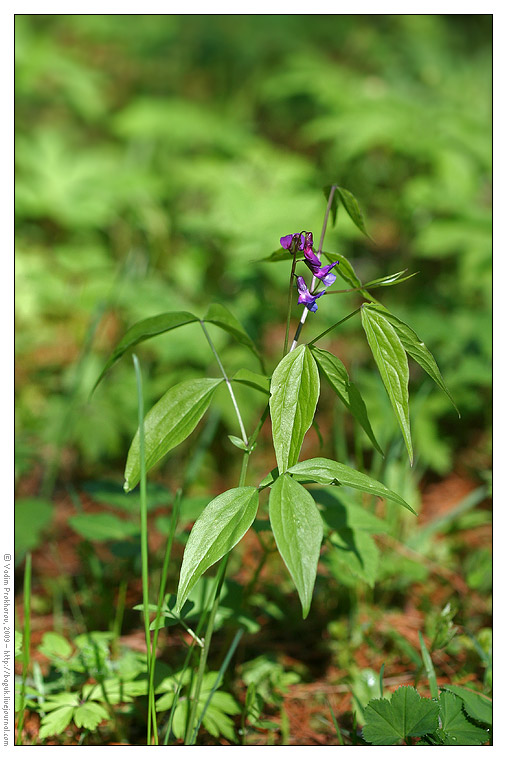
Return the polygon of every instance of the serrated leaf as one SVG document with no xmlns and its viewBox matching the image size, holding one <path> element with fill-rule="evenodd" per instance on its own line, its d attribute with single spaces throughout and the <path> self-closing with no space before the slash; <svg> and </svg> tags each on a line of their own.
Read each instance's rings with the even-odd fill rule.
<svg viewBox="0 0 507 760">
<path fill-rule="evenodd" d="M 445 685 L 440 687 L 453 693 L 462 700 L 464 709 L 468 716 L 474 720 L 485 724 L 491 726 L 493 717 L 491 700 L 484 695 L 464 687 L 452 685 Z"/>
<path fill-rule="evenodd" d="M 394 745 L 407 737 L 420 736 L 431 733 L 437 729 L 439 708 L 437 703 L 429 699 L 422 698 L 413 687 L 405 686 L 397 689 L 393 694 L 390 701 L 386 699 L 374 699 L 369 702 L 364 711 L 365 719 L 365 725 L 363 729 L 363 736 L 365 740 L 374 745 Z"/>
<path fill-rule="evenodd" d="M 171 312 L 165 313 L 139 321 L 129 328 L 114 350 L 111 356 L 104 367 L 93 388 L 92 394 L 106 373 L 121 357 L 128 349 L 143 341 L 184 325 L 198 321 L 198 317 L 188 312 L 182 311 L 180 312 Z"/>
<path fill-rule="evenodd" d="M 76 708 L 73 717 L 75 723 L 78 728 L 82 727 L 93 731 L 101 722 L 109 717 L 107 710 L 102 706 L 93 702 L 88 702 Z"/>
<path fill-rule="evenodd" d="M 204 572 L 233 548 L 241 539 L 253 522 L 257 513 L 259 497 L 257 489 L 251 486 L 235 488 L 221 494 L 208 504 L 194 525 L 186 544 L 180 575 L 175 613 L 179 614 L 191 590 Z"/>
<path fill-rule="evenodd" d="M 408 362 L 404 348 L 394 328 L 386 318 L 378 312 L 363 305 L 361 313 L 363 327 L 375 361 L 387 392 L 404 438 L 410 461 L 413 465 L 413 452 L 410 432 L 408 383 L 409 377 Z"/>
<path fill-rule="evenodd" d="M 403 498 L 376 480 L 346 465 L 324 458 L 314 458 L 297 463 L 288 470 L 299 478 L 303 477 L 308 480 L 325 485 L 339 485 L 346 486 L 390 500 L 406 508 L 413 513 L 416 514 Z"/>
<path fill-rule="evenodd" d="M 348 215 L 358 229 L 368 237 L 370 237 L 367 232 L 365 226 L 363 216 L 358 203 L 354 195 L 349 191 L 341 187 L 336 187 L 335 194 L 338 195 Z"/>
<path fill-rule="evenodd" d="M 314 346 L 310 346 L 311 351 L 321 372 L 331 387 L 349 410 L 363 429 L 377 451 L 383 456 L 383 452 L 376 439 L 371 427 L 365 403 L 359 391 L 354 384 L 350 382 L 347 370 L 341 361 L 330 352 L 318 348 Z"/>
<path fill-rule="evenodd" d="M 219 378 L 203 378 L 183 381 L 167 391 L 165 395 L 155 404 L 145 417 L 144 424 L 146 472 L 173 448 L 187 438 L 193 431 L 206 411 L 217 387 L 223 380 Z M 131 491 L 139 481 L 140 474 L 139 431 L 138 429 L 129 449 L 125 472 L 125 491 Z"/>
<path fill-rule="evenodd" d="M 258 359 L 260 359 L 256 346 L 240 322 L 236 318 L 224 305 L 217 303 L 212 303 L 202 321 L 214 324 L 234 336 L 236 340 L 251 350 Z"/>
<path fill-rule="evenodd" d="M 42 638 L 42 641 L 38 648 L 40 652 L 50 659 L 57 657 L 67 659 L 72 653 L 72 646 L 65 637 L 55 632 L 45 632 Z"/>
<path fill-rule="evenodd" d="M 306 489 L 287 474 L 283 474 L 274 482 L 269 499 L 269 517 L 276 543 L 283 560 L 288 569 L 297 589 L 301 601 L 303 618 L 307 617 L 310 608 L 323 534 L 323 529 L 321 517 L 313 499 Z"/>
<path fill-rule="evenodd" d="M 62 733 L 67 727 L 71 721 L 75 707 L 72 705 L 67 705 L 54 710 L 48 713 L 42 718 L 41 725 L 39 732 L 39 739 L 43 739 L 55 735 Z"/>
<path fill-rule="evenodd" d="M 316 363 L 308 347 L 301 345 L 282 359 L 273 373 L 271 383 L 270 410 L 271 414 L 273 442 L 278 466 L 280 473 L 285 472 L 289 467 L 297 462 L 305 434 L 312 423 L 320 391 L 319 375 Z"/>
<path fill-rule="evenodd" d="M 378 304 L 367 306 L 370 311 L 379 313 L 392 324 L 405 350 L 431 378 L 437 385 L 448 397 L 459 415 L 459 411 L 444 381 L 435 359 L 424 343 L 418 336 L 415 331 L 400 319 Z"/>
<path fill-rule="evenodd" d="M 441 693 L 439 701 L 441 726 L 439 733 L 443 735 L 445 745 L 464 746 L 471 745 L 478 746 L 488 741 L 490 734 L 483 729 L 476 726 L 467 719 L 463 711 L 463 703 L 461 699 L 452 693 L 445 691 Z"/>
</svg>

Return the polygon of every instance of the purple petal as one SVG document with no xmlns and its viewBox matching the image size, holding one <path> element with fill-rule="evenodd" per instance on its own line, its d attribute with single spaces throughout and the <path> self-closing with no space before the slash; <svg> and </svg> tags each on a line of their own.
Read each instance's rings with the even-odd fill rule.
<svg viewBox="0 0 507 760">
<path fill-rule="evenodd" d="M 293 235 L 291 234 L 280 238 L 280 243 L 283 249 L 289 249 L 292 242 Z"/>
</svg>

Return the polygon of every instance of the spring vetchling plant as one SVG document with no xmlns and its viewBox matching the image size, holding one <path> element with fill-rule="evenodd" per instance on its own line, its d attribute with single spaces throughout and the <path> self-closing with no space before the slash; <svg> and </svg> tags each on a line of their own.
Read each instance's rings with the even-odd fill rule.
<svg viewBox="0 0 507 760">
<path fill-rule="evenodd" d="M 367 235 L 363 216 L 353 194 L 336 184 L 326 188 L 327 205 L 318 245 L 309 230 L 282 235 L 279 248 L 266 260 L 287 262 L 290 267 L 287 318 L 282 358 L 269 376 L 259 352 L 243 326 L 225 306 L 214 302 L 202 319 L 186 310 L 159 314 L 134 324 L 119 342 L 96 383 L 125 352 L 140 342 L 192 323 L 199 323 L 216 361 L 220 376 L 184 380 L 170 388 L 145 416 L 143 408 L 141 369 L 134 355 L 139 397 L 139 426 L 128 451 L 124 488 L 128 493 L 140 483 L 143 574 L 143 606 L 147 647 L 148 695 L 148 742 L 158 742 L 157 715 L 153 684 L 157 632 L 160 624 L 165 585 L 163 576 L 158 606 L 149 605 L 146 499 L 146 472 L 192 433 L 209 408 L 217 389 L 225 383 L 237 418 L 238 430 L 228 438 L 243 454 L 238 485 L 216 496 L 203 510 L 191 530 L 184 552 L 173 615 L 182 620 L 189 595 L 203 574 L 218 562 L 214 593 L 210 595 L 204 632 L 199 631 L 200 658 L 198 672 L 188 702 L 188 710 L 179 716 L 179 733 L 187 744 L 193 744 L 217 686 L 206 685 L 211 696 L 203 703 L 207 657 L 230 552 L 253 524 L 259 508 L 259 493 L 269 488 L 269 522 L 279 552 L 299 595 L 304 619 L 309 614 L 324 531 L 321 515 L 307 484 L 348 487 L 395 503 L 416 514 L 402 497 L 373 478 L 341 462 L 321 457 L 299 461 L 303 440 L 314 420 L 322 379 L 327 382 L 375 447 L 382 455 L 362 397 L 341 360 L 331 352 L 315 345 L 330 331 L 359 314 L 364 332 L 390 401 L 412 465 L 413 457 L 409 416 L 409 369 L 407 355 L 417 362 L 454 404 L 433 356 L 415 332 L 371 295 L 370 290 L 398 284 L 409 278 L 405 270 L 363 284 L 345 256 L 322 250 L 329 219 L 336 223 L 338 206 L 342 206 L 356 226 Z M 320 307 L 329 308 L 329 295 L 356 291 L 364 300 L 360 307 L 305 344 L 300 341 L 309 314 L 315 315 Z M 259 359 L 260 372 L 243 369 L 229 377 L 207 328 L 210 323 L 229 333 Z M 271 419 L 272 440 L 277 466 L 259 483 L 248 483 L 249 462 L 255 451 L 258 435 L 269 414 Z M 240 383 L 254 388 L 266 397 L 266 405 L 253 432 L 247 432 L 234 389 Z M 303 307 L 293 340 L 289 342 L 293 302 L 297 292 L 297 304 Z M 332 290 L 338 276 L 348 285 L 345 290 Z M 157 612 L 152 641 L 149 615 Z M 176 705 L 176 699 L 165 699 L 162 706 Z"/>
</svg>

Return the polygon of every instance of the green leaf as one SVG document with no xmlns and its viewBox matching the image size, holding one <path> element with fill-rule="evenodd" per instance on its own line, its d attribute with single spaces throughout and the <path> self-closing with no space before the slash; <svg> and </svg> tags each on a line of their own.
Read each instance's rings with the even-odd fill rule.
<svg viewBox="0 0 507 760">
<path fill-rule="evenodd" d="M 260 261 L 265 262 L 276 262 L 289 260 L 293 260 L 293 255 L 290 251 L 286 249 L 280 248 L 275 251 L 270 255 L 260 260 Z"/>
<path fill-rule="evenodd" d="M 448 745 L 463 746 L 472 745 L 476 746 L 485 743 L 490 738 L 490 734 L 485 730 L 476 726 L 467 720 L 462 708 L 463 704 L 462 700 L 450 692 L 445 691 L 441 693 L 439 701 L 440 709 L 441 729 L 438 734 L 443 736 L 444 744 Z"/>
<path fill-rule="evenodd" d="M 184 553 L 180 576 L 175 613 L 179 614 L 191 590 L 205 571 L 226 554 L 238 543 L 251 525 L 257 513 L 259 498 L 257 488 L 249 486 L 234 488 L 221 494 L 208 504 L 192 528 Z"/>
<path fill-rule="evenodd" d="M 336 568 L 341 574 L 345 571 L 363 580 L 373 589 L 377 576 L 379 561 L 379 551 L 373 538 L 368 532 L 346 528 L 342 528 L 331 534 L 330 538 L 331 550 L 325 555 L 326 563 L 332 571 L 335 563 L 340 567 Z"/>
<path fill-rule="evenodd" d="M 379 278 L 375 279 L 364 284 L 364 288 L 367 288 L 375 286 L 378 287 L 385 287 L 396 284 L 399 284 L 408 280 L 415 276 L 418 273 L 412 273 L 408 275 L 405 275 L 406 269 L 399 272 Z"/>
<path fill-rule="evenodd" d="M 111 356 L 104 367 L 93 388 L 92 394 L 106 373 L 117 360 L 130 348 L 145 340 L 168 331 L 187 324 L 198 321 L 198 317 L 188 312 L 183 311 L 179 312 L 170 312 L 161 314 L 139 321 L 129 328 L 114 350 Z"/>
<path fill-rule="evenodd" d="M 239 369 L 231 379 L 233 381 L 251 387 L 268 395 L 269 395 L 270 379 L 264 375 L 259 374 L 246 369 Z"/>
<path fill-rule="evenodd" d="M 39 734 L 39 739 L 44 739 L 48 737 L 62 733 L 67 727 L 71 721 L 75 707 L 72 705 L 67 705 L 54 710 L 46 714 L 42 719 Z"/>
<path fill-rule="evenodd" d="M 65 637 L 55 632 L 47 632 L 43 635 L 41 645 L 38 647 L 39 651 L 51 660 L 57 657 L 65 659 L 69 658 L 72 653 L 72 646 Z"/>
<path fill-rule="evenodd" d="M 76 708 L 73 718 L 75 723 L 78 728 L 82 727 L 89 730 L 94 730 L 102 720 L 109 718 L 109 715 L 106 709 L 102 706 L 93 702 L 88 702 Z"/>
<path fill-rule="evenodd" d="M 107 512 L 90 514 L 84 512 L 71 516 L 68 520 L 70 527 L 77 533 L 84 538 L 91 541 L 100 541 L 121 540 L 129 536 L 136 535 L 139 531 L 139 527 L 134 523 Z"/>
<path fill-rule="evenodd" d="M 436 676 L 430 654 L 426 646 L 421 631 L 418 632 L 422 658 L 428 679 L 429 683 L 431 697 L 436 700 L 439 694 Z"/>
<path fill-rule="evenodd" d="M 439 708 L 437 703 L 429 699 L 422 698 L 413 687 L 405 686 L 397 689 L 393 694 L 390 702 L 386 699 L 371 699 L 364 712 L 366 722 L 363 728 L 363 736 L 366 741 L 375 745 L 394 745 L 407 737 L 422 736 L 437 729 Z"/>
<path fill-rule="evenodd" d="M 336 268 L 335 272 L 348 284 L 353 288 L 361 289 L 363 286 L 352 265 L 346 257 L 338 253 L 331 253 L 323 252 L 323 254 L 330 263 L 338 260 L 339 264 Z"/>
<path fill-rule="evenodd" d="M 235 337 L 237 341 L 244 345 L 251 350 L 258 359 L 260 359 L 259 353 L 254 343 L 245 330 L 242 325 L 230 311 L 224 305 L 217 303 L 212 303 L 202 321 L 211 323 L 226 331 Z"/>
<path fill-rule="evenodd" d="M 335 191 L 332 198 L 330 210 L 332 221 L 333 226 L 335 226 L 337 217 L 338 209 L 338 197 L 336 191 Z M 323 188 L 323 191 L 327 202 L 329 201 L 329 197 L 333 187 L 332 185 L 328 185 Z"/>
<path fill-rule="evenodd" d="M 414 510 L 400 496 L 369 476 L 362 473 L 346 465 L 324 458 L 312 458 L 298 463 L 290 468 L 289 472 L 300 478 L 304 478 L 308 480 L 326 485 L 335 485 L 346 486 L 390 500 L 406 508 L 414 514 Z"/>
<path fill-rule="evenodd" d="M 248 446 L 244 443 L 242 439 L 236 436 L 232 435 L 228 435 L 228 437 L 232 444 L 238 448 L 244 451 L 249 451 Z"/>
<path fill-rule="evenodd" d="M 463 702 L 464 709 L 468 716 L 474 720 L 485 724 L 491 726 L 493 717 L 492 710 L 492 702 L 484 695 L 464 687 L 452 685 L 445 685 L 440 688 L 453 693 L 460 698 Z"/>
<path fill-rule="evenodd" d="M 15 506 L 15 530 L 14 537 L 15 551 L 18 561 L 24 553 L 37 547 L 41 540 L 43 531 L 50 526 L 53 514 L 53 504 L 47 500 L 35 498 L 16 499 Z"/>
<path fill-rule="evenodd" d="M 166 454 L 190 435 L 206 411 L 217 387 L 223 380 L 219 378 L 205 378 L 184 381 L 171 388 L 152 408 L 145 417 L 144 424 L 146 468 L 147 471 Z M 124 488 L 127 492 L 133 489 L 139 481 L 140 474 L 139 430 L 138 429 L 129 449 L 125 472 L 125 483 Z"/>
<path fill-rule="evenodd" d="M 403 346 L 394 328 L 385 317 L 364 304 L 361 310 L 362 322 L 368 342 L 393 408 L 404 438 L 411 464 L 413 464 L 413 453 L 410 430 L 409 415 L 408 388 L 409 373 L 407 357 Z"/>
<path fill-rule="evenodd" d="M 335 195 L 338 195 L 348 215 L 358 229 L 368 237 L 370 237 L 367 232 L 365 226 L 363 216 L 358 203 L 356 199 L 352 193 L 344 188 L 336 186 Z"/>
<path fill-rule="evenodd" d="M 350 495 L 332 488 L 322 488 L 312 492 L 315 501 L 324 508 L 321 512 L 321 516 L 330 529 L 338 531 L 347 528 L 374 534 L 382 534 L 390 531 L 389 523 L 355 503 L 356 495 Z"/>
<path fill-rule="evenodd" d="M 383 452 L 376 439 L 372 430 L 365 404 L 359 391 L 354 384 L 350 382 L 346 368 L 340 360 L 330 352 L 318 348 L 314 346 L 310 346 L 311 351 L 321 372 L 333 390 L 359 423 L 378 452 L 383 456 Z"/>
<path fill-rule="evenodd" d="M 269 501 L 269 517 L 277 546 L 294 582 L 301 601 L 303 618 L 307 617 L 310 608 L 323 534 L 323 529 L 321 517 L 313 499 L 306 489 L 285 473 L 276 480 L 271 490 Z"/>
<path fill-rule="evenodd" d="M 301 345 L 282 359 L 273 373 L 271 383 L 270 409 L 272 422 L 272 435 L 278 467 L 281 474 L 297 462 L 305 434 L 312 423 L 320 390 L 319 374 L 316 363 L 308 347 Z"/>
<path fill-rule="evenodd" d="M 444 381 L 435 359 L 424 343 L 412 329 L 400 319 L 378 304 L 367 306 L 370 311 L 376 312 L 383 316 L 394 328 L 405 350 L 422 368 L 448 397 L 459 415 L 459 411 Z"/>
</svg>

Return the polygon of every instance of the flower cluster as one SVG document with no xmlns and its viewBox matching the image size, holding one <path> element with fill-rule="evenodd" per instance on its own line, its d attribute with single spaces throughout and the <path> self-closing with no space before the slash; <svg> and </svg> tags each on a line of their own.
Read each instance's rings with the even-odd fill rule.
<svg viewBox="0 0 507 760">
<path fill-rule="evenodd" d="M 325 287 L 323 290 L 317 293 L 312 293 L 308 288 L 303 277 L 297 277 L 298 291 L 299 295 L 298 300 L 298 304 L 304 304 L 310 311 L 315 312 L 317 309 L 316 299 L 325 293 L 325 289 L 335 282 L 337 276 L 330 271 L 340 262 L 336 261 L 329 265 L 323 266 L 321 261 L 313 250 L 313 237 L 312 232 L 303 232 L 285 236 L 279 239 L 281 246 L 293 254 L 303 250 L 304 261 L 312 273 L 313 277 L 321 281 Z"/>
</svg>

